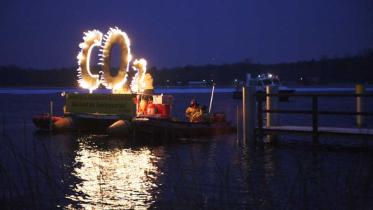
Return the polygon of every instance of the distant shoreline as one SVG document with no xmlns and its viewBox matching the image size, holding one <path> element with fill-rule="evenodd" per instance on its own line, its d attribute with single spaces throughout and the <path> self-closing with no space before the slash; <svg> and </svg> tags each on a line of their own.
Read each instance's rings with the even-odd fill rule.
<svg viewBox="0 0 373 210">
<path fill-rule="evenodd" d="M 213 65 L 209 64 L 196 66 L 192 65 L 167 69 L 158 69 L 155 67 L 149 68 L 148 71 L 153 77 L 155 87 L 178 87 L 183 88 L 192 82 L 205 82 L 209 83 L 213 82 L 222 87 L 232 86 L 239 81 L 245 80 L 248 73 L 253 77 L 262 74 L 270 73 L 278 76 L 284 85 L 291 86 L 305 85 L 330 86 L 361 83 L 365 84 L 373 82 L 373 74 L 371 74 L 373 67 L 373 50 L 366 53 L 350 57 L 338 58 L 323 58 L 319 60 L 315 60 L 301 61 L 289 63 L 267 64 L 244 62 L 229 64 Z M 53 69 L 45 70 L 26 69 L 15 66 L 0 66 L 0 87 L 74 87 L 78 85 L 76 68 Z"/>
<path fill-rule="evenodd" d="M 356 84 L 362 84 L 366 87 L 373 87 L 373 83 L 340 83 L 320 84 L 308 85 L 292 84 L 284 83 L 284 87 L 285 86 L 293 88 L 329 88 L 351 88 L 355 87 Z M 63 88 L 68 89 L 82 89 L 78 86 L 39 86 L 35 85 L 25 86 L 18 85 L 20 86 L 1 86 L 0 84 L 0 89 L 54 89 L 58 88 L 63 89 Z M 202 89 L 210 89 L 213 87 L 211 86 L 158 86 L 155 88 L 162 89 L 197 89 L 195 88 Z M 215 88 L 234 88 L 234 86 L 232 85 L 222 85 L 216 84 Z"/>
<path fill-rule="evenodd" d="M 88 91 L 80 88 L 74 87 L 23 87 L 0 87 L 0 94 L 17 94 L 21 95 L 34 94 L 60 94 L 63 92 L 75 93 L 73 92 L 82 93 L 88 93 Z M 319 92 L 353 92 L 356 88 L 352 85 L 350 86 L 338 86 L 340 87 L 332 86 L 305 86 L 289 87 L 298 92 L 308 93 Z M 211 94 L 211 87 L 197 87 L 169 88 L 160 88 L 155 89 L 156 94 L 181 94 L 185 93 L 204 94 Z M 236 89 L 233 87 L 215 87 L 215 93 L 233 93 Z M 99 89 L 93 92 L 96 93 L 110 93 L 110 90 L 104 89 Z M 370 86 L 365 86 L 365 92 L 373 92 L 373 85 L 368 85 Z"/>
</svg>

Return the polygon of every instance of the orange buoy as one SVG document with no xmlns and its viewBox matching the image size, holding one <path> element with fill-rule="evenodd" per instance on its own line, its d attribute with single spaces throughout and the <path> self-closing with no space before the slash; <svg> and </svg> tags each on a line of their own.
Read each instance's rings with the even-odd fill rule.
<svg viewBox="0 0 373 210">
<path fill-rule="evenodd" d="M 126 137 L 129 136 L 130 132 L 130 123 L 128 121 L 122 120 L 118 120 L 107 128 L 107 134 L 110 136 L 122 137 Z"/>
<path fill-rule="evenodd" d="M 69 117 L 63 117 L 53 116 L 51 117 L 47 114 L 42 114 L 44 115 L 40 115 L 33 117 L 33 122 L 35 125 L 37 127 L 42 130 L 50 130 L 50 123 L 52 123 L 52 131 L 62 132 L 64 131 L 68 131 L 72 129 L 72 119 Z"/>
<path fill-rule="evenodd" d="M 71 130 L 73 126 L 71 125 L 73 125 L 72 120 L 70 117 L 64 117 L 59 119 L 53 123 L 53 131 L 60 132 L 70 131 Z"/>
</svg>

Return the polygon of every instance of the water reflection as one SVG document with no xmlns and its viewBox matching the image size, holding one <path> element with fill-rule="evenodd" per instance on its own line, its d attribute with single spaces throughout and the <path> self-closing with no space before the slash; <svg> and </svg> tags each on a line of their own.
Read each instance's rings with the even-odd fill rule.
<svg viewBox="0 0 373 210">
<path fill-rule="evenodd" d="M 102 148 L 102 145 L 96 145 L 86 139 L 79 139 L 79 150 L 75 158 L 75 166 L 72 174 L 82 181 L 71 187 L 73 194 L 66 197 L 79 204 L 85 209 L 105 208 L 116 209 L 130 208 L 141 209 L 150 207 L 154 200 L 154 196 L 157 186 L 156 181 L 159 174 L 157 165 L 158 159 L 148 148 L 131 149 L 127 148 L 121 148 L 117 146 L 113 148 Z M 72 209 L 76 207 L 70 205 L 66 208 Z"/>
</svg>

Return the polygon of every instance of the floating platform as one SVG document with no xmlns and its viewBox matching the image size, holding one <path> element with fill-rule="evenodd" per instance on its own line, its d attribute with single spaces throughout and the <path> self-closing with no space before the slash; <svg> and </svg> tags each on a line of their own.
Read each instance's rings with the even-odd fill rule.
<svg viewBox="0 0 373 210">
<path fill-rule="evenodd" d="M 108 134 L 110 136 L 128 138 L 133 137 L 135 138 L 140 136 L 152 139 L 162 139 L 173 140 L 183 138 L 194 138 L 220 135 L 235 132 L 236 129 L 227 122 L 222 121 L 209 123 L 205 122 L 195 123 L 158 118 L 144 117 L 135 117 L 131 119 L 125 119 L 118 116 L 112 115 L 73 115 L 75 116 L 62 117 L 34 116 L 34 124 L 41 130 L 47 130 L 51 132 L 84 132 Z M 49 123 L 53 123 L 50 127 Z"/>
</svg>

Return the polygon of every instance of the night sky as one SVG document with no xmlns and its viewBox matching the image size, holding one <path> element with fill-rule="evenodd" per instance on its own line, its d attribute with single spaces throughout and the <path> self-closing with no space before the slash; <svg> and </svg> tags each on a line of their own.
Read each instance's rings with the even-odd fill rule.
<svg viewBox="0 0 373 210">
<path fill-rule="evenodd" d="M 367 0 L 211 0 L 113 0 L 89 1 L 77 0 L 65 1 L 0 0 L 0 65 L 17 65 L 23 67 L 40 68 L 44 69 L 76 66 L 76 56 L 79 50 L 78 45 L 81 40 L 83 32 L 92 29 L 97 29 L 104 33 L 112 26 L 117 26 L 128 33 L 131 40 L 133 53 L 135 58 L 145 57 L 151 65 L 159 68 L 189 65 L 233 63 L 249 59 L 253 62 L 273 63 L 312 59 L 318 59 L 322 56 L 338 56 L 353 55 L 366 48 L 373 48 L 373 0 Z"/>
</svg>

